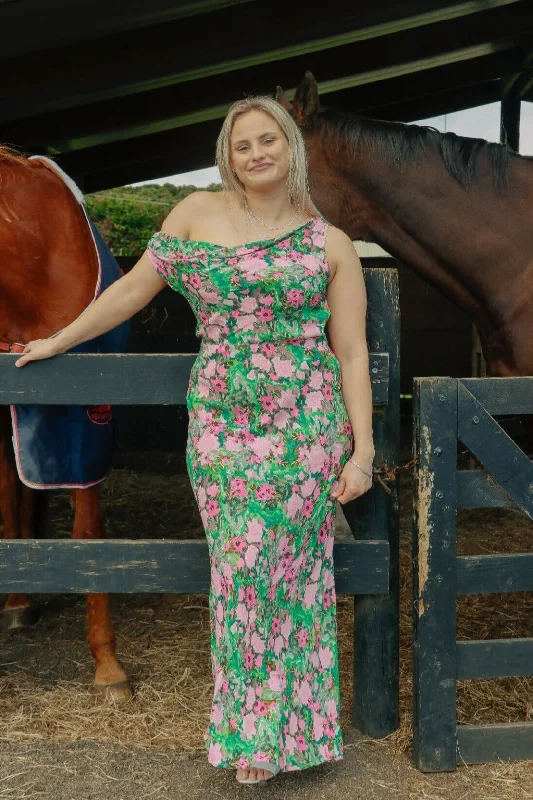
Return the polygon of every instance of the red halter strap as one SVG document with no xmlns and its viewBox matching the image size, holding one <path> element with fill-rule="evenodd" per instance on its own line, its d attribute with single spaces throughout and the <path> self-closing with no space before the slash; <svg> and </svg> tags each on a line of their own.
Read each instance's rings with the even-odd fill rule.
<svg viewBox="0 0 533 800">
<path fill-rule="evenodd" d="M 20 353 L 24 351 L 25 345 L 18 343 L 0 339 L 0 353 Z"/>
</svg>

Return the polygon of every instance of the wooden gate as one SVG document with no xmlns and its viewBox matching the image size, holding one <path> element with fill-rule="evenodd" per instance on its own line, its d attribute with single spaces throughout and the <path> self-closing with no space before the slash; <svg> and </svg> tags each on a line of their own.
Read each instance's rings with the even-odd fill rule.
<svg viewBox="0 0 533 800">
<path fill-rule="evenodd" d="M 354 724 L 365 734 L 381 738 L 398 727 L 398 510 L 396 482 L 389 483 L 387 491 L 379 484 L 367 495 L 343 508 L 353 536 L 334 542 L 336 592 L 355 596 Z M 0 541 L 0 593 L 208 593 L 210 581 L 207 542 L 194 540 L 20 540 Z M 0 404 L 67 404 L 130 406 L 184 406 L 190 371 L 197 354 L 66 355 L 31 364 L 20 371 L 13 366 L 17 356 L 0 355 Z M 399 441 L 399 325 L 398 279 L 396 269 L 364 269 L 369 302 L 367 329 L 375 416 L 374 433 L 377 465 L 393 466 L 397 461 Z M 168 303 L 176 301 L 167 291 Z"/>
<path fill-rule="evenodd" d="M 414 388 L 415 454 L 419 459 L 415 472 L 414 569 L 413 593 L 414 617 L 413 674 L 414 702 L 414 753 L 417 766 L 425 772 L 455 770 L 456 764 L 533 759 L 533 723 L 456 725 L 456 681 L 462 680 L 533 676 L 533 638 L 468 641 L 456 641 L 456 595 L 533 591 L 533 553 L 456 557 L 456 508 L 519 508 L 533 519 L 533 464 L 493 417 L 498 415 L 533 414 L 533 377 L 468 379 L 434 378 L 415 379 Z M 485 469 L 458 469 L 457 440 L 464 444 Z"/>
</svg>

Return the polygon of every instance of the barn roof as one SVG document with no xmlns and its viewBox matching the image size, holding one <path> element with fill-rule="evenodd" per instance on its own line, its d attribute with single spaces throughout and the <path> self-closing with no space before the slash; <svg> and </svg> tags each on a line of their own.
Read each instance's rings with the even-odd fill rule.
<svg viewBox="0 0 533 800">
<path fill-rule="evenodd" d="M 215 138 L 228 105 L 248 93 L 273 93 L 277 84 L 293 91 L 308 68 L 318 79 L 324 104 L 378 118 L 410 121 L 496 101 L 506 92 L 533 101 L 533 3 L 529 0 L 469 0 L 453 3 L 440 0 L 349 0 L 325 0 L 317 5 L 299 0 L 99 0 L 74 4 L 69 0 L 0 0 L 0 29 L 2 36 L 0 115 L 0 140 L 30 151 L 54 155 L 87 192 L 213 165 Z"/>
</svg>

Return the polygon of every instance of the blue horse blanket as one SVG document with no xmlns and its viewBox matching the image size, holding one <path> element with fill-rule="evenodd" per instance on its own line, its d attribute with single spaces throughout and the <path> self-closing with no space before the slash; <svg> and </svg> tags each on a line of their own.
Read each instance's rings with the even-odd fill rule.
<svg viewBox="0 0 533 800">
<path fill-rule="evenodd" d="M 37 489 L 76 488 L 87 488 L 102 481 L 110 467 L 114 448 L 114 436 L 111 406 L 66 406 L 12 405 L 11 410 L 13 429 L 13 441 L 17 468 L 20 479 L 25 485 Z M 98 279 L 93 300 L 122 275 L 118 264 L 93 223 L 88 219 L 99 261 Z M 126 349 L 130 323 L 126 322 L 102 336 L 73 348 L 71 352 L 100 353 L 122 352 Z"/>
</svg>

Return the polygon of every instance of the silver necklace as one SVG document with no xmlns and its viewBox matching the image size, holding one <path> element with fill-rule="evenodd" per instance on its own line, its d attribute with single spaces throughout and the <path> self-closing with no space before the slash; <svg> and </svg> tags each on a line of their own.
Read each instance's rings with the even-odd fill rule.
<svg viewBox="0 0 533 800">
<path fill-rule="evenodd" d="M 246 205 L 246 211 L 248 215 L 255 223 L 259 223 L 267 229 L 271 231 L 275 231 L 279 230 L 283 228 L 289 228 L 296 220 L 299 215 L 297 210 L 289 222 L 284 225 L 275 226 L 271 226 L 266 223 L 255 215 L 254 215 L 248 205 Z"/>
</svg>

